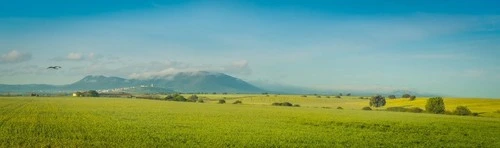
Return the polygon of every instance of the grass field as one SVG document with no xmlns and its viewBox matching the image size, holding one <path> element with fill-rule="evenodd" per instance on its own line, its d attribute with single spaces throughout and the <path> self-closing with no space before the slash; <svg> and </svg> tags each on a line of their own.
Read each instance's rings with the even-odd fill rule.
<svg viewBox="0 0 500 148">
<path fill-rule="evenodd" d="M 292 96 L 232 95 L 202 95 L 211 100 L 204 103 L 174 102 L 138 99 L 105 98 L 41 97 L 0 97 L 0 147 L 369 147 L 500 147 L 500 118 L 442 115 L 377 111 L 363 111 L 359 109 L 368 104 L 367 100 L 348 98 L 341 99 Z M 461 100 L 445 99 L 445 103 L 470 105 L 472 111 L 478 110 L 494 112 L 499 100 L 485 100 Z M 420 106 L 423 99 L 417 99 L 417 101 L 389 100 L 388 105 L 402 106 L 411 105 Z M 303 107 L 284 107 L 270 106 L 271 102 L 288 101 Z M 225 96 L 229 104 L 216 104 L 216 100 Z M 233 100 L 242 100 L 243 104 L 236 105 L 232 104 Z M 342 106 L 345 110 L 336 110 L 336 106 Z"/>
</svg>

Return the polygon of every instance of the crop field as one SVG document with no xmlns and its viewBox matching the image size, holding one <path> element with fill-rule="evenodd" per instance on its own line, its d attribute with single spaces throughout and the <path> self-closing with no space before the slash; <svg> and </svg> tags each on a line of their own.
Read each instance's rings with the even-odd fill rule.
<svg viewBox="0 0 500 148">
<path fill-rule="evenodd" d="M 467 99 L 445 99 L 448 108 L 458 105 L 465 105 L 475 112 L 487 112 L 487 117 L 458 116 L 421 113 L 410 113 L 379 111 L 364 111 L 359 108 L 367 106 L 368 101 L 356 97 L 332 98 L 310 96 L 306 97 L 287 95 L 199 95 L 207 100 L 206 103 L 179 102 L 125 98 L 30 97 L 0 97 L 0 147 L 500 147 L 500 119 L 495 116 L 499 101 L 492 99 L 479 100 Z M 422 107 L 425 103 L 425 98 L 419 98 L 415 101 L 399 100 L 388 100 L 387 106 L 406 106 L 410 105 Z M 301 105 L 301 107 L 270 106 L 271 103 L 285 101 Z M 217 100 L 226 97 L 227 104 L 216 104 Z M 241 100 L 244 104 L 230 104 L 236 100 Z M 343 110 L 335 109 L 341 105 Z"/>
</svg>

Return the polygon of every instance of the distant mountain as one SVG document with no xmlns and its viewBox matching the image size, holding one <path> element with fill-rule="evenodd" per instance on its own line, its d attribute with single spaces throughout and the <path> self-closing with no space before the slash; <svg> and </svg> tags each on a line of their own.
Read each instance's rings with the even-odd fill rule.
<svg viewBox="0 0 500 148">
<path fill-rule="evenodd" d="M 242 80 L 222 73 L 218 73 L 202 71 L 197 72 L 183 72 L 165 76 L 163 77 L 146 80 L 141 80 L 146 84 L 153 84 L 154 86 L 158 86 L 172 89 L 172 90 L 180 92 L 217 92 L 240 93 L 260 93 L 265 91 L 248 83 Z"/>
<path fill-rule="evenodd" d="M 87 90 L 127 91 L 150 93 L 159 92 L 215 92 L 222 93 L 220 92 L 235 93 L 260 93 L 265 91 L 242 80 L 222 73 L 217 73 L 202 71 L 197 72 L 183 72 L 164 76 L 145 79 L 126 79 L 118 77 L 94 76 L 87 76 L 80 80 L 74 83 L 66 85 L 52 85 L 40 84 L 18 85 L 4 85 L 0 84 L 0 93 L 13 92 L 19 93 L 26 92 L 67 92 Z"/>
</svg>

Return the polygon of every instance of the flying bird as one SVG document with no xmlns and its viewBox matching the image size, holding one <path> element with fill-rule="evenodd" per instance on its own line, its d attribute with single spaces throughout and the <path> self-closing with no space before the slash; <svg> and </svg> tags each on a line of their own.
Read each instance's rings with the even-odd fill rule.
<svg viewBox="0 0 500 148">
<path fill-rule="evenodd" d="M 56 70 L 62 68 L 61 66 L 50 66 L 46 69 L 55 69 Z"/>
</svg>

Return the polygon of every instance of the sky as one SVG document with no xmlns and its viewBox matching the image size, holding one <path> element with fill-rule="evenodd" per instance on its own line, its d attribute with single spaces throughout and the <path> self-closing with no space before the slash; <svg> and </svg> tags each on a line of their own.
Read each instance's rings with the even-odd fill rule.
<svg viewBox="0 0 500 148">
<path fill-rule="evenodd" d="M 417 92 L 462 97 L 491 97 L 500 98 L 500 20 L 500 0 L 420 0 L 410 1 L 388 0 L 384 1 L 358 0 L 341 1 L 289 0 L 230 0 L 206 1 L 172 0 L 111 1 L 83 0 L 67 1 L 51 0 L 41 1 L 17 0 L 0 2 L 0 84 L 70 84 L 88 75 L 101 75 L 143 79 L 188 71 L 206 71 L 221 72 L 252 82 L 289 85 L 331 90 L 389 92 L 395 90 L 409 90 Z M 55 65 L 63 66 L 60 70 L 45 69 Z"/>
</svg>

